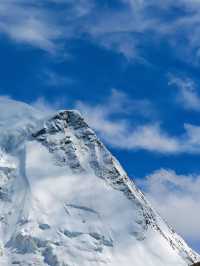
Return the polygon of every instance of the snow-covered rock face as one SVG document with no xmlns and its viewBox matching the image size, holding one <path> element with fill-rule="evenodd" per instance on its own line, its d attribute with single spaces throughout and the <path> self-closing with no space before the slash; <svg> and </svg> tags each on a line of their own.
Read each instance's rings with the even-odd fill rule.
<svg viewBox="0 0 200 266">
<path fill-rule="evenodd" d="M 200 260 L 199 256 L 189 248 L 183 240 L 168 226 L 152 208 L 143 195 L 135 186 L 117 161 L 97 138 L 95 134 L 88 126 L 77 111 L 61 111 L 53 117 L 43 121 L 41 126 L 41 120 L 34 119 L 34 123 L 23 123 L 23 131 L 13 130 L 19 134 L 7 134 L 7 142 L 2 142 L 0 154 L 0 266 L 7 266 L 13 265 L 22 266 L 94 266 L 100 265 L 122 266 L 185 266 L 190 265 Z"/>
</svg>

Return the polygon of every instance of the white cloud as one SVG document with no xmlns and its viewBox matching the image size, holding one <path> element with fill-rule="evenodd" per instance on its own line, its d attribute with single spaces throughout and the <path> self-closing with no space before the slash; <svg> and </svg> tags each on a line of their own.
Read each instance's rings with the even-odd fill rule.
<svg viewBox="0 0 200 266">
<path fill-rule="evenodd" d="M 137 41 L 135 40 L 133 40 L 132 36 L 128 33 L 120 33 L 116 32 L 118 33 L 103 34 L 99 36 L 97 36 L 98 42 L 100 44 L 107 49 L 112 50 L 115 52 L 116 52 L 125 56 L 128 60 L 133 59 L 139 59 L 138 51 L 137 46 Z"/>
<path fill-rule="evenodd" d="M 175 86 L 178 90 L 177 97 L 177 101 L 186 109 L 188 109 L 196 111 L 200 111 L 200 97 L 198 94 L 196 85 L 191 79 L 187 78 L 182 78 L 171 75 L 169 77 L 169 85 L 171 85 Z"/>
<path fill-rule="evenodd" d="M 2 135 L 0 141 L 1 142 L 3 141 L 3 144 L 1 143 L 4 146 L 5 139 L 7 139 L 8 134 L 20 134 L 21 131 L 25 131 L 34 126 L 40 121 L 47 118 L 53 116 L 60 109 L 65 106 L 67 102 L 65 98 L 60 99 L 56 101 L 48 101 L 42 97 L 39 98 L 35 101 L 31 103 L 27 103 L 20 101 L 15 100 L 8 96 L 0 95 L 0 128 Z M 27 124 L 29 126 L 26 128 Z"/>
<path fill-rule="evenodd" d="M 53 55 L 58 53 L 60 51 L 65 54 L 63 50 L 63 46 L 66 41 L 78 36 L 77 34 L 79 26 L 77 23 L 83 17 L 87 15 L 92 7 L 92 1 L 88 0 L 77 0 L 75 4 L 70 0 L 54 0 L 40 1 L 40 2 L 32 0 L 28 1 L 24 0 L 2 0 L 0 3 L 0 33 L 5 35 L 18 43 L 24 43 L 43 50 Z"/>
<path fill-rule="evenodd" d="M 44 50 L 53 54 L 63 49 L 64 45 L 74 38 L 80 37 L 87 38 L 99 45 L 118 53 L 122 54 L 129 59 L 136 59 L 141 57 L 141 50 L 146 39 L 153 37 L 158 39 L 163 38 L 172 45 L 176 50 L 176 54 L 181 52 L 180 56 L 185 60 L 193 60 L 194 54 L 197 62 L 200 54 L 200 32 L 199 28 L 200 24 L 200 6 L 199 1 L 191 0 L 192 1 L 180 0 L 176 1 L 168 0 L 164 1 L 148 0 L 121 0 L 122 5 L 120 9 L 99 3 L 92 0 L 79 0 L 75 1 L 67 0 L 50 0 L 37 2 L 32 0 L 28 1 L 22 0 L 2 0 L 0 3 L 0 32 L 17 42 L 24 43 Z M 177 12 L 177 16 L 170 17 L 170 24 L 169 22 L 168 15 L 174 12 L 176 8 L 184 12 Z M 184 39 L 185 43 L 181 44 L 180 39 Z M 184 54 L 193 56 L 182 56 Z"/>
<path fill-rule="evenodd" d="M 43 113 L 49 115 L 56 112 L 56 108 L 55 108 L 54 104 L 51 104 L 42 97 L 39 98 L 35 101 L 31 103 L 31 105 L 34 109 L 38 110 Z"/>
<path fill-rule="evenodd" d="M 142 149 L 150 151 L 165 153 L 176 153 L 180 151 L 179 143 L 176 138 L 171 137 L 167 134 L 161 130 L 159 124 L 154 123 L 150 124 L 131 126 L 130 122 L 125 119 L 114 120 L 109 116 L 111 115 L 106 113 L 100 106 L 95 108 L 79 103 L 77 107 L 85 116 L 86 120 L 92 128 L 93 128 L 99 133 L 100 137 L 110 145 L 117 148 L 128 150 L 133 150 Z"/>
<path fill-rule="evenodd" d="M 152 39 L 158 42 L 162 39 L 169 43 L 177 55 L 183 60 L 189 61 L 193 63 L 198 63 L 200 52 L 200 32 L 199 28 L 200 24 L 200 6 L 199 1 L 192 0 L 190 1 L 180 0 L 176 1 L 168 0 L 164 1 L 148 0 L 120 0 L 124 5 L 119 10 L 115 9 L 104 9 L 96 10 L 95 23 L 92 23 L 91 17 L 89 18 L 86 28 L 92 38 L 109 49 L 123 53 L 129 59 L 136 59 L 142 55 L 141 51 L 143 46 Z M 176 11 L 177 16 L 173 16 Z"/>
<path fill-rule="evenodd" d="M 131 115 L 133 119 L 134 116 L 140 117 L 144 117 L 148 115 L 153 116 L 154 112 L 152 106 L 148 101 L 142 100 L 137 100 L 131 99 L 125 94 L 114 89 L 111 96 L 104 104 L 100 104 L 96 106 L 92 106 L 85 104 L 82 102 L 78 102 L 75 107 L 81 111 L 84 115 L 90 126 L 97 130 L 101 137 L 109 144 L 115 147 L 123 149 L 143 149 L 151 151 L 166 152 L 166 153 L 171 152 L 173 153 L 179 151 L 179 144 L 176 138 L 169 137 L 166 133 L 162 131 L 158 123 L 151 123 L 140 125 L 132 125 L 127 116 Z M 121 115 L 121 118 L 116 119 L 116 115 L 117 113 L 119 118 Z"/>
<path fill-rule="evenodd" d="M 53 101 L 47 100 L 43 97 L 39 97 L 34 101 L 30 103 L 30 106 L 34 108 L 34 110 L 36 110 L 43 114 L 43 116 L 50 116 L 54 114 L 60 110 L 65 109 L 65 107 L 67 104 L 67 99 L 63 97 Z"/>
<path fill-rule="evenodd" d="M 155 122 L 155 118 L 153 109 L 151 105 L 148 101 L 130 99 L 127 95 L 116 90 L 113 90 L 112 95 L 104 103 L 93 106 L 82 102 L 78 102 L 75 104 L 75 108 L 81 111 L 86 119 L 90 126 L 96 130 L 101 138 L 108 144 L 119 149 L 130 150 L 139 150 L 139 149 L 166 154 L 193 153 L 200 153 L 200 126 L 189 124 L 185 124 L 183 130 L 182 134 L 173 136 L 169 134 L 164 130 L 162 128 L 159 122 Z M 134 117 L 136 122 L 132 122 Z"/>
<path fill-rule="evenodd" d="M 39 78 L 46 86 L 58 88 L 56 87 L 66 87 L 75 83 L 76 81 L 73 79 L 66 75 L 62 75 L 55 72 L 51 70 L 47 69 L 46 69 L 39 74 Z"/>
<path fill-rule="evenodd" d="M 174 171 L 170 170 L 161 169 L 145 177 L 145 180 L 138 180 L 138 184 L 145 190 L 147 196 L 154 206 L 169 223 L 175 227 L 175 229 L 187 239 L 194 242 L 199 242 L 200 236 L 200 232 L 199 228 L 200 222 L 200 195 L 199 191 L 200 185 L 200 175 L 177 175 Z"/>
<path fill-rule="evenodd" d="M 27 1 L 3 0 L 0 3 L 0 32 L 7 35 L 13 40 L 17 42 L 32 45 L 49 52 L 53 54 L 56 48 L 56 44 L 57 40 L 61 37 L 62 32 L 60 27 L 52 22 L 49 16 L 50 12 L 41 6 L 31 1 L 29 3 L 25 2 Z"/>
</svg>

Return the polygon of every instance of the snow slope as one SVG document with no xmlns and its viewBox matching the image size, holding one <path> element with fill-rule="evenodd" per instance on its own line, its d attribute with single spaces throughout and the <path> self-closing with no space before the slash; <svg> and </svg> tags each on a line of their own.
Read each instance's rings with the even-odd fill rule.
<svg viewBox="0 0 200 266">
<path fill-rule="evenodd" d="M 61 111 L 51 118 L 43 119 L 41 115 L 34 116 L 34 112 L 27 106 L 20 106 L 22 116 L 29 114 L 19 125 L 18 120 L 12 123 L 12 131 L 8 122 L 3 124 L 3 132 L 0 136 L 1 151 L 0 156 L 0 266 L 7 266 L 13 265 L 22 266 L 101 266 L 105 265 L 118 266 L 186 266 L 200 260 L 199 255 L 192 251 L 180 236 L 175 233 L 172 228 L 167 225 L 145 199 L 144 195 L 138 190 L 117 161 L 99 140 L 77 111 Z M 30 112 L 32 117 L 30 122 Z"/>
</svg>

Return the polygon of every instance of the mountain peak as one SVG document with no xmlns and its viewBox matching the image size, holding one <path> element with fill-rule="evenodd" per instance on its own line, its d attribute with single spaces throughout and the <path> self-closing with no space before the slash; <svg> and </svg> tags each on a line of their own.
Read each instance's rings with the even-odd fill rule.
<svg viewBox="0 0 200 266">
<path fill-rule="evenodd" d="M 76 110 L 61 110 L 55 114 L 48 119 L 43 121 L 42 129 L 38 130 L 38 132 L 32 134 L 34 136 L 41 133 L 40 130 L 44 131 L 51 134 L 59 131 L 63 131 L 69 127 L 74 127 L 72 128 L 77 129 L 83 127 L 88 127 L 80 113 Z"/>
<path fill-rule="evenodd" d="M 4 179 L 0 192 L 1 229 L 0 231 L 2 256 L 0 258 L 1 265 L 6 266 L 13 264 L 24 266 L 30 265 L 49 266 L 73 265 L 78 266 L 101 266 L 106 265 L 142 266 L 146 265 L 151 266 L 186 266 L 198 261 L 200 257 L 189 248 L 182 238 L 175 233 L 161 218 L 148 202 L 142 193 L 129 178 L 117 160 L 102 143 L 77 110 L 61 110 L 50 118 L 41 120 L 31 131 L 31 136 L 27 134 L 22 136 L 23 145 L 16 149 L 8 161 L 12 166 L 14 162 L 15 168 L 1 168 L 0 172 Z M 7 155 L 1 158 L 9 157 L 9 150 L 6 150 Z M 11 142 L 11 147 L 14 143 L 17 148 L 17 142 Z"/>
</svg>

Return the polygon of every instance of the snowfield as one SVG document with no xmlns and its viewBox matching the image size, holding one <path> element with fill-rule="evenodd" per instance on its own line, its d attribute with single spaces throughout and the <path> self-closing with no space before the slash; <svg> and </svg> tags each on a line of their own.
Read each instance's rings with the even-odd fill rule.
<svg viewBox="0 0 200 266">
<path fill-rule="evenodd" d="M 181 237 L 176 234 L 162 219 L 147 201 L 142 193 L 138 190 L 117 161 L 99 140 L 77 111 L 61 111 L 50 118 L 44 118 L 25 104 L 14 104 L 15 112 L 8 113 L 6 117 L 0 115 L 0 133 L 0 142 L 1 146 L 0 157 L 0 266 L 101 266 L 105 265 L 116 266 L 188 266 L 200 260 L 200 256 L 190 249 Z M 15 113 L 22 114 L 19 123 L 19 117 L 13 117 Z"/>
</svg>

